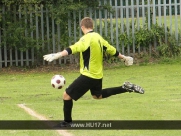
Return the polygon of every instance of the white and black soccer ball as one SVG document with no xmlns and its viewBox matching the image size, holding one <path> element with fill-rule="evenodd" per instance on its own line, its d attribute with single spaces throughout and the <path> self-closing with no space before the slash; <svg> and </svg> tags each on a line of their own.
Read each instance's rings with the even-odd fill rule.
<svg viewBox="0 0 181 136">
<path fill-rule="evenodd" d="M 54 75 L 51 80 L 51 84 L 53 88 L 60 89 L 64 86 L 66 82 L 65 78 L 61 75 Z"/>
</svg>

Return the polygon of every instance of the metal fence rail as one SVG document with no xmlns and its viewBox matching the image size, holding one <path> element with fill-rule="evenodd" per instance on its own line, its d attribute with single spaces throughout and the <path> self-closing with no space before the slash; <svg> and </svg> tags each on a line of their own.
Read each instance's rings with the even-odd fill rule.
<svg viewBox="0 0 181 136">
<path fill-rule="evenodd" d="M 137 52 L 136 46 L 133 40 L 133 45 L 128 46 L 126 51 L 123 43 L 119 39 L 119 35 L 123 33 L 126 26 L 128 28 L 126 32 L 129 35 L 134 37 L 135 28 L 134 24 L 136 20 L 138 30 L 140 26 L 144 25 L 146 18 L 148 21 L 148 27 L 150 28 L 151 24 L 157 23 L 160 25 L 164 24 L 165 32 L 167 32 L 167 27 L 169 27 L 171 33 L 175 35 L 177 40 L 179 35 L 179 30 L 181 27 L 181 0 L 159 0 L 150 2 L 150 0 L 99 0 L 100 7 L 96 9 L 85 9 L 84 11 L 74 12 L 73 17 L 68 20 L 67 19 L 68 27 L 69 45 L 63 45 L 68 46 L 72 44 L 78 40 L 82 35 L 82 33 L 78 25 L 80 21 L 83 17 L 88 16 L 94 19 L 95 30 L 105 37 L 109 38 L 112 45 L 116 47 L 120 51 L 124 54 L 128 54 L 133 53 L 140 52 L 144 49 L 139 48 Z M 62 36 L 61 30 L 61 26 L 55 22 L 54 18 L 50 15 L 49 10 L 41 5 L 39 9 L 35 4 L 30 7 L 33 8 L 35 12 L 27 12 L 26 17 L 24 21 L 29 28 L 35 27 L 35 30 L 30 33 L 25 30 L 24 34 L 29 37 L 38 41 L 40 40 L 41 50 L 36 50 L 33 48 L 29 50 L 24 51 L 20 51 L 16 48 L 9 48 L 3 37 L 6 32 L 6 27 L 1 23 L 0 36 L 0 68 L 4 67 L 15 66 L 30 66 L 34 65 L 38 63 L 44 65 L 48 64 L 41 58 L 43 57 L 39 58 L 37 54 L 43 54 L 47 49 L 50 53 L 59 51 L 64 48 L 61 42 Z M 0 5 L 1 11 L 3 15 L 10 10 L 15 11 L 16 15 L 12 15 L 14 21 L 19 20 L 24 16 L 23 12 L 28 10 L 25 6 L 22 11 L 15 7 L 11 7 L 11 9 L 7 9 L 5 5 Z M 74 63 L 77 61 L 74 56 L 70 56 L 59 59 L 58 61 L 54 61 L 54 64 L 68 63 L 66 62 L 69 61 L 69 63 Z M 114 10 L 114 12 L 109 12 L 101 7 L 102 4 L 110 4 Z M 5 20 L 5 16 L 2 15 L 2 20 Z M 151 52 L 151 46 L 154 45 L 150 45 L 149 52 Z M 165 36 L 165 42 L 167 39 L 166 34 Z M 154 46 L 156 48 L 156 42 Z M 5 38 L 8 40 L 8 37 Z"/>
</svg>

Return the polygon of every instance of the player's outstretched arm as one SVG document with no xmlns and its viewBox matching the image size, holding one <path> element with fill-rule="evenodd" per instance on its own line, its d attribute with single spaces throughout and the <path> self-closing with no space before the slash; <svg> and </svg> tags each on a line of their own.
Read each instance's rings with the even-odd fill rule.
<svg viewBox="0 0 181 136">
<path fill-rule="evenodd" d="M 48 54 L 43 56 L 44 60 L 49 61 L 47 62 L 52 62 L 52 61 L 62 57 L 65 56 L 69 55 L 68 54 L 67 50 L 63 50 L 63 51 L 56 53 Z"/>
<path fill-rule="evenodd" d="M 125 56 L 120 53 L 119 52 L 118 58 L 119 58 L 123 61 L 126 66 L 134 65 L 133 64 L 133 58 L 129 56 Z"/>
</svg>

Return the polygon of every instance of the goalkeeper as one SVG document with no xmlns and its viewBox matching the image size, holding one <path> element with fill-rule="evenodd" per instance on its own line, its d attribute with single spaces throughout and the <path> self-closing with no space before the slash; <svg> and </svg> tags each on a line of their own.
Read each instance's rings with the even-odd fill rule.
<svg viewBox="0 0 181 136">
<path fill-rule="evenodd" d="M 81 29 L 84 34 L 85 35 L 81 37 L 79 41 L 64 50 L 60 52 L 46 55 L 43 56 L 45 61 L 51 62 L 57 59 L 71 54 L 80 53 L 80 76 L 76 79 L 73 82 L 65 91 L 63 95 L 63 103 L 64 121 L 59 123 L 56 127 L 65 127 L 70 126 L 70 125 L 72 121 L 72 116 L 73 100 L 77 101 L 80 97 L 84 95 L 89 89 L 90 91 L 92 96 L 96 99 L 100 99 L 109 97 L 109 96 L 123 93 L 128 92 L 134 92 L 142 94 L 144 94 L 144 90 L 139 86 L 128 82 L 123 83 L 123 85 L 117 87 L 102 89 L 103 69 L 103 53 L 104 51 L 109 54 L 116 57 L 120 58 L 124 62 L 126 66 L 132 65 L 133 63 L 133 58 L 128 56 L 125 56 L 118 52 L 115 47 L 112 46 L 97 33 L 93 31 L 93 21 L 90 17 L 86 17 L 81 20 L 80 25 Z"/>
</svg>

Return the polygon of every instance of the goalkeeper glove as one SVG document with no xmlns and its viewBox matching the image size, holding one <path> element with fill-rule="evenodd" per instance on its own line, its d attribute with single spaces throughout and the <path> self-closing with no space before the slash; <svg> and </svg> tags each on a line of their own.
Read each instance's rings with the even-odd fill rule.
<svg viewBox="0 0 181 136">
<path fill-rule="evenodd" d="M 62 57 L 62 54 L 60 53 L 51 53 L 53 54 L 48 54 L 43 56 L 44 60 L 49 61 L 47 62 L 52 62 L 52 61 Z"/>
<path fill-rule="evenodd" d="M 133 58 L 129 56 L 124 56 L 124 54 L 122 59 L 121 59 L 124 63 L 127 67 L 128 66 L 133 65 Z"/>
</svg>

